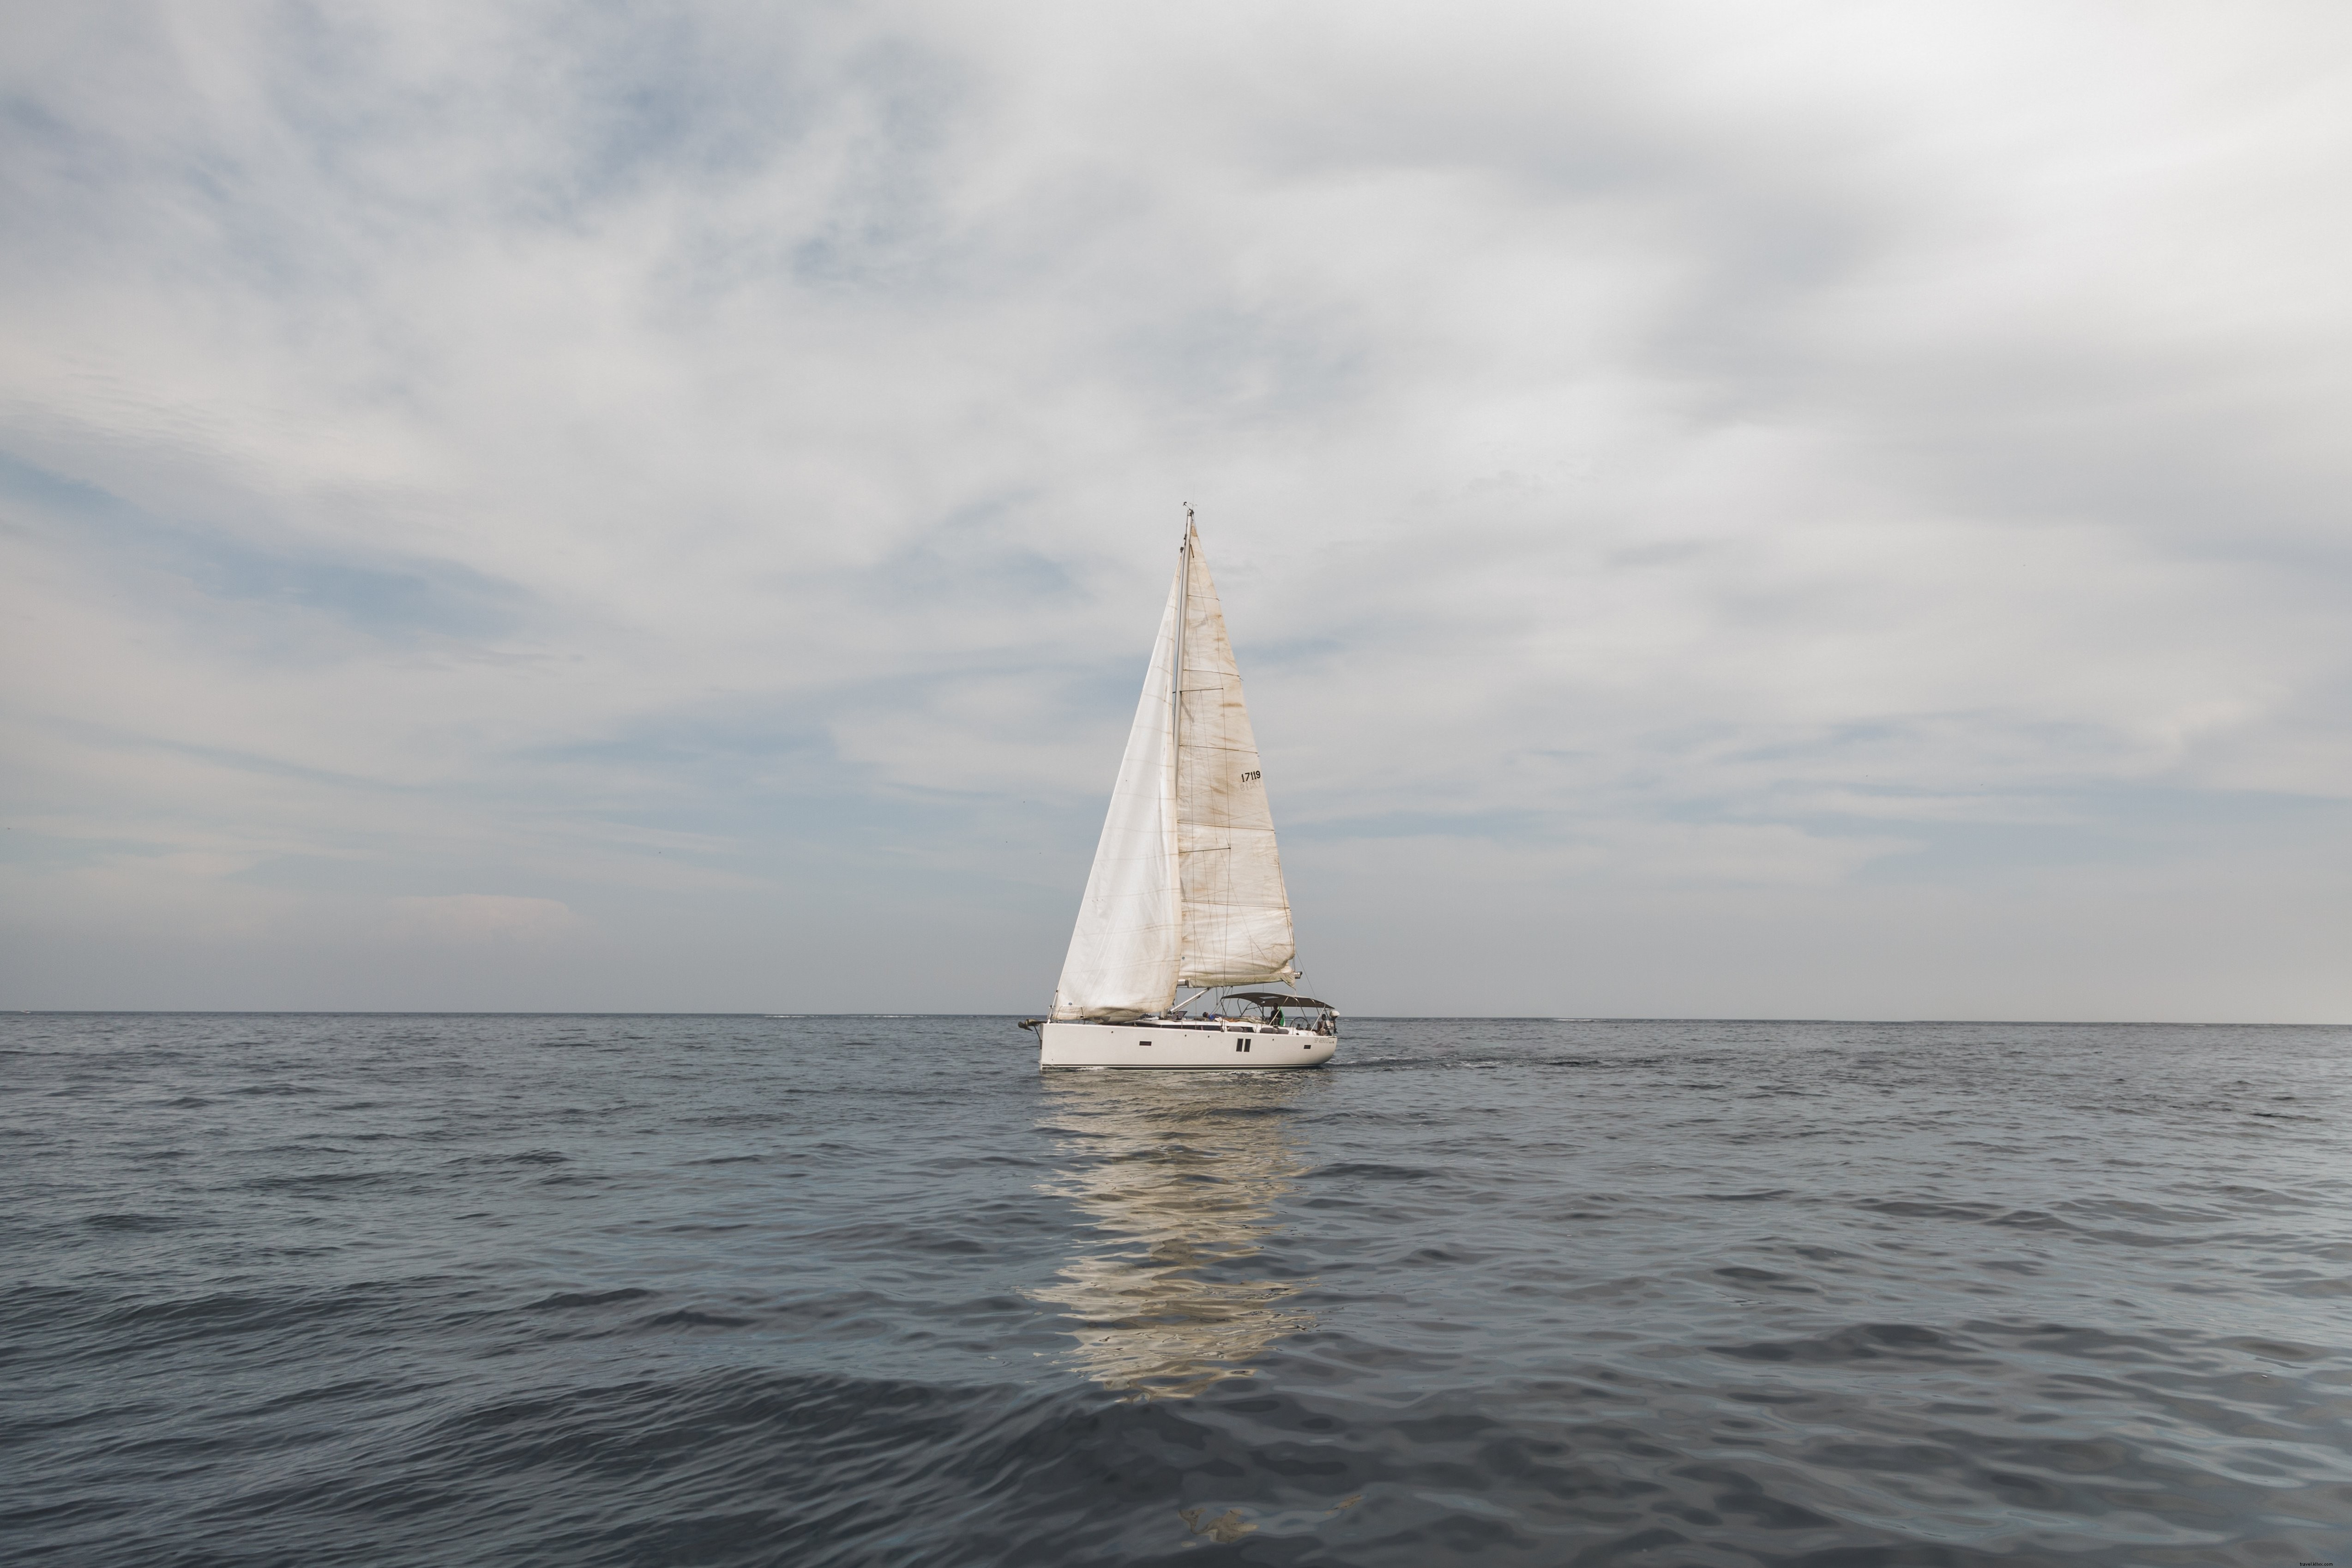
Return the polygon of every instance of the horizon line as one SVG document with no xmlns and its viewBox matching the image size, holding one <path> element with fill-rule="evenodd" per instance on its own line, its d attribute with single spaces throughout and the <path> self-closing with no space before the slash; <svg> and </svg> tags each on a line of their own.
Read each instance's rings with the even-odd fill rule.
<svg viewBox="0 0 2352 1568">
<path fill-rule="evenodd" d="M 507 1009 L 405 1009 L 0 1008 L 0 1016 L 34 1017 L 590 1018 L 642 1019 L 684 1018 L 791 1019 L 1019 1019 L 1034 1015 L 1021 1012 L 824 1011 L 788 1012 L 733 1010 Z M 1434 1022 L 1439 1021 L 1581 1023 L 1787 1024 L 2054 1027 L 2276 1028 L 2342 1029 L 2352 1026 L 2352 1020 L 2322 1022 L 2244 1019 L 1801 1017 L 1765 1016 L 1385 1014 L 1340 1014 L 1356 1021 Z"/>
</svg>

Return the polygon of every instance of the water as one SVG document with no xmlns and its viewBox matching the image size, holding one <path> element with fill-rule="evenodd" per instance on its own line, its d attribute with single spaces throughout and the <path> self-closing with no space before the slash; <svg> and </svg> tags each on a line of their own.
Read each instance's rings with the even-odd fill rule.
<svg viewBox="0 0 2352 1568">
<path fill-rule="evenodd" d="M 981 1564 L 1126 1563 L 2244 1564 L 2352 1562 L 2351 1030 L 2310 1029 L 1351 1020 L 1336 1068 L 1301 1074 L 1037 1074 L 1032 1038 L 990 1018 L 37 1017 L 0 1019 L 5 1202 L 0 1558 L 24 1564 Z"/>
</svg>

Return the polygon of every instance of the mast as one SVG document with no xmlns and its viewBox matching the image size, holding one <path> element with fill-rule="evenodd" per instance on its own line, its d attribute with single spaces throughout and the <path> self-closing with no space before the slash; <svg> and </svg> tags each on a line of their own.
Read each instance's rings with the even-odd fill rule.
<svg viewBox="0 0 2352 1568">
<path fill-rule="evenodd" d="M 1182 865 L 1180 793 L 1182 780 L 1181 750 L 1186 631 L 1194 509 L 1185 503 L 1186 530 L 1180 550 L 1180 566 L 1171 685 L 1171 718 L 1169 762 L 1168 823 L 1172 862 L 1170 882 L 1175 905 L 1177 930 L 1183 930 Z M 1181 978 L 1182 952 L 1180 936 L 1178 973 Z"/>
<path fill-rule="evenodd" d="M 1192 538 L 1193 535 L 1193 510 L 1188 503 L 1184 507 L 1187 526 L 1184 539 L 1180 548 L 1180 570 L 1171 695 L 1172 706 L 1170 796 L 1171 810 L 1175 808 L 1181 778 L 1181 755 L 1183 710 L 1182 702 Z"/>
</svg>

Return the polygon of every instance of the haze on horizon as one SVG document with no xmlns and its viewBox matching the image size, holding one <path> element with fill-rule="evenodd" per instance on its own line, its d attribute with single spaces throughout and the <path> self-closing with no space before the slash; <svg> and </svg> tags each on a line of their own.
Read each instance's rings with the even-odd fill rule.
<svg viewBox="0 0 2352 1568">
<path fill-rule="evenodd" d="M 662 10 L 548 3 L 9 6 L 1 49 L 0 586 L 8 643 L 0 697 L 0 1007 L 1007 1012 L 1042 1007 L 1058 969 L 1189 501 L 1197 507 L 1258 726 L 1310 990 L 1357 1014 L 2352 1021 L 2352 11 L 2317 4 L 971 6 L 917 3 Z"/>
</svg>

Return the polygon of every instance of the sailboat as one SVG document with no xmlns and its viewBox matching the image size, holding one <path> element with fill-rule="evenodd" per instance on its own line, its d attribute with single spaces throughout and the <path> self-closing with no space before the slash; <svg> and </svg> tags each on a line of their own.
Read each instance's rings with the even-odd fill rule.
<svg viewBox="0 0 2352 1568">
<path fill-rule="evenodd" d="M 1286 990 L 1238 988 L 1294 984 L 1295 936 L 1260 760 L 1224 620 L 1188 505 L 1179 562 L 1049 1016 L 1020 1021 L 1040 1036 L 1040 1067 L 1167 1070 L 1297 1069 L 1322 1066 L 1337 1054 L 1338 1016 L 1328 1004 Z"/>
</svg>

